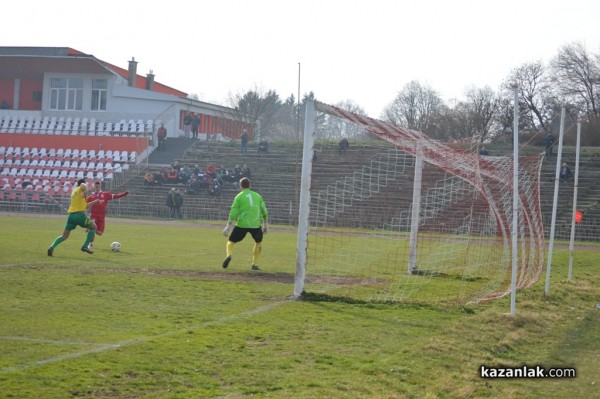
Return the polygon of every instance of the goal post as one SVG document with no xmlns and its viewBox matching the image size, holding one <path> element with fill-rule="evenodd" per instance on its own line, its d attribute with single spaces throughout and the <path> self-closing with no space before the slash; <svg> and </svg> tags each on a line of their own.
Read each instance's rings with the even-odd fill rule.
<svg viewBox="0 0 600 399">
<path fill-rule="evenodd" d="M 313 101 L 308 101 L 306 107 L 304 129 L 304 139 L 303 148 L 301 182 L 299 204 L 299 215 L 297 239 L 297 255 L 294 294 L 295 298 L 299 298 L 304 289 L 306 269 L 307 244 L 309 228 L 310 202 L 310 196 L 311 174 L 314 151 L 314 135 L 315 129 L 314 118 L 315 110 Z"/>
<path fill-rule="evenodd" d="M 519 157 L 518 224 L 513 227 L 513 160 L 511 156 L 479 156 L 478 139 L 445 143 L 430 139 L 422 133 L 401 128 L 386 122 L 355 114 L 327 104 L 309 101 L 306 106 L 299 211 L 294 297 L 299 298 L 305 292 L 318 292 L 364 300 L 468 303 L 500 297 L 510 293 L 512 260 L 512 231 L 518 235 L 518 265 L 516 288 L 528 287 L 540 278 L 544 255 L 544 239 L 539 198 L 539 180 L 542 154 Z M 343 135 L 349 139 L 350 147 L 345 151 L 339 151 L 338 142 Z"/>
</svg>

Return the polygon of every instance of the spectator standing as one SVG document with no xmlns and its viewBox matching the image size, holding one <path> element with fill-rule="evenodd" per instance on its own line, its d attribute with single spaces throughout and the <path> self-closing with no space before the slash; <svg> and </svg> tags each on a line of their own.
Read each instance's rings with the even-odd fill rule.
<svg viewBox="0 0 600 399">
<path fill-rule="evenodd" d="M 96 225 L 96 235 L 102 236 L 105 228 L 106 210 L 109 201 L 127 196 L 130 191 L 126 191 L 116 194 L 106 191 L 102 191 L 101 186 L 101 181 L 97 180 L 94 183 L 94 193 L 87 198 L 87 202 L 95 202 L 95 204 L 91 206 L 90 216 L 92 220 Z M 87 248 L 93 249 L 95 237 L 93 237 Z"/>
<path fill-rule="evenodd" d="M 191 124 L 192 138 L 194 139 L 198 139 L 198 135 L 200 122 L 200 119 L 197 113 L 194 113 L 192 117 Z"/>
<path fill-rule="evenodd" d="M 262 248 L 263 234 L 266 234 L 268 229 L 267 224 L 268 211 L 261 195 L 254 191 L 250 190 L 250 180 L 247 178 L 242 178 L 239 182 L 241 192 L 237 194 L 233 201 L 229 215 L 227 224 L 222 232 L 225 237 L 229 236 L 226 246 L 226 257 L 222 264 L 222 268 L 227 268 L 232 258 L 232 254 L 236 243 L 242 241 L 249 232 L 255 241 L 252 256 L 252 270 L 260 270 L 258 263 Z M 233 231 L 228 235 L 234 223 Z"/>
<path fill-rule="evenodd" d="M 338 151 L 339 155 L 343 155 L 347 151 L 349 147 L 349 143 L 347 139 L 345 137 L 340 140 L 339 145 Z"/>
<path fill-rule="evenodd" d="M 246 155 L 247 153 L 247 147 L 249 139 L 249 137 L 246 129 L 244 129 L 241 134 L 240 138 L 241 144 L 241 153 L 242 155 Z"/>
<path fill-rule="evenodd" d="M 158 144 L 158 150 L 164 150 L 165 148 L 165 143 L 167 135 L 167 129 L 165 128 L 163 123 L 161 123 L 160 127 L 159 127 L 157 132 Z"/>
<path fill-rule="evenodd" d="M 177 189 L 175 193 L 175 212 L 178 218 L 181 219 L 183 218 L 182 213 L 182 209 L 184 201 L 182 191 L 181 189 Z"/>
<path fill-rule="evenodd" d="M 177 213 L 176 206 L 177 201 L 176 196 L 176 188 L 172 187 L 167 195 L 166 200 L 166 204 L 169 209 L 169 218 L 175 218 Z"/>
<path fill-rule="evenodd" d="M 191 129 L 192 118 L 190 114 L 186 114 L 183 120 L 184 130 L 184 134 L 185 138 L 189 138 L 190 136 L 190 127 Z"/>
<path fill-rule="evenodd" d="M 546 155 L 547 156 L 552 156 L 553 154 L 553 145 L 555 141 L 555 139 L 553 135 L 549 132 L 545 137 L 544 140 Z"/>
</svg>

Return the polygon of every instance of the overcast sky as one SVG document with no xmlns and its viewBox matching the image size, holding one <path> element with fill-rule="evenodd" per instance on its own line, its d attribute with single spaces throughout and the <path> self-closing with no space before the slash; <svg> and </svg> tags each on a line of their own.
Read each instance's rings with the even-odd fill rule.
<svg viewBox="0 0 600 399">
<path fill-rule="evenodd" d="M 350 100 L 365 109 L 370 116 L 377 117 L 407 83 L 415 79 L 437 90 L 444 100 L 462 98 L 465 88 L 471 85 L 496 89 L 512 69 L 526 62 L 541 60 L 546 63 L 565 45 L 575 41 L 582 41 L 591 53 L 600 54 L 600 0 L 371 0 L 367 2 L 342 0 L 254 0 L 170 1 L 107 0 L 96 2 L 76 0 L 20 0 L 2 3 L 2 20 L 3 46 L 31 46 L 70 47 L 124 68 L 133 56 L 138 62 L 138 73 L 144 75 L 152 69 L 158 82 L 198 96 L 203 101 L 226 105 L 230 93 L 246 92 L 251 89 L 274 90 L 284 99 L 297 92 L 300 74 L 300 93 L 314 92 L 317 99 L 330 104 Z"/>
</svg>

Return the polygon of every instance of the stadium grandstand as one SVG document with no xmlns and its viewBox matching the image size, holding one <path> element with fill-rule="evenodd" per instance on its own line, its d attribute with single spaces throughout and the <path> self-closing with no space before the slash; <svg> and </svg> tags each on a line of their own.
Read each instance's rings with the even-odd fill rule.
<svg viewBox="0 0 600 399">
<path fill-rule="evenodd" d="M 253 133 L 254 126 L 243 121 L 233 109 L 190 99 L 186 93 L 156 81 L 152 70 L 143 77 L 137 73 L 138 63 L 133 57 L 125 69 L 74 49 L 62 47 L 0 47 L 0 168 L 2 189 L 0 200 L 27 200 L 52 202 L 52 198 L 69 193 L 75 181 L 81 178 L 102 180 L 111 186 L 116 176 L 134 166 L 145 163 L 157 144 L 157 129 L 162 125 L 166 128 L 170 139 L 176 139 L 184 135 L 184 119 L 190 114 L 199 119 L 199 138 L 208 137 L 226 141 L 237 138 L 244 129 Z"/>
<path fill-rule="evenodd" d="M 247 164 L 252 171 L 253 186 L 262 194 L 269 206 L 271 223 L 296 225 L 298 218 L 298 196 L 300 179 L 301 143 L 270 142 L 268 156 L 258 154 L 254 126 L 241 120 L 234 109 L 189 99 L 187 94 L 156 81 L 152 71 L 141 77 L 137 72 L 138 62 L 132 58 L 125 69 L 70 48 L 0 47 L 0 204 L 0 209 L 8 212 L 64 213 L 73 184 L 80 178 L 102 180 L 104 188 L 113 191 L 130 190 L 131 198 L 111 204 L 110 216 L 153 218 L 168 218 L 168 210 L 163 199 L 171 187 L 189 188 L 182 181 L 167 181 L 151 187 L 144 184 L 144 176 L 150 172 L 161 176 L 175 160 L 192 168 L 198 165 L 203 170 L 209 165 L 224 166 L 231 170 L 236 165 Z M 591 147 L 581 152 L 578 208 L 586 213 L 577 230 L 577 240 L 599 241 L 600 207 L 597 200 L 600 190 L 600 155 Z M 338 156 L 337 142 L 317 143 L 318 160 L 313 175 L 313 184 L 334 185 L 359 165 L 370 165 L 371 142 L 353 142 L 345 157 Z M 217 195 L 205 189 L 185 196 L 183 215 L 186 219 L 225 220 L 231 198 L 238 189 L 231 183 L 224 183 Z M 541 209 L 547 236 L 551 217 L 555 166 L 552 158 L 544 160 L 540 180 Z M 561 184 L 558 208 L 557 238 L 569 238 L 573 184 Z M 193 113 L 200 119 L 198 140 L 184 137 L 184 118 Z M 162 124 L 168 129 L 167 150 L 157 151 L 157 129 Z M 248 157 L 240 154 L 239 137 L 245 128 L 251 135 Z M 565 148 L 564 161 L 574 166 L 574 148 Z M 404 191 L 390 192 L 390 200 L 406 201 Z M 497 155 L 511 154 L 511 149 L 498 146 L 491 149 Z M 543 148 L 530 145 L 522 147 L 523 152 L 539 153 Z"/>
</svg>

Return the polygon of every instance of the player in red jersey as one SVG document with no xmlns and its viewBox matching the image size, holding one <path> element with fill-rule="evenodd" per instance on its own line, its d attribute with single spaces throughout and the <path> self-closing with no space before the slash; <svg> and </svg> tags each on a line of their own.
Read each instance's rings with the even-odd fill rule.
<svg viewBox="0 0 600 399">
<path fill-rule="evenodd" d="M 96 235 L 100 236 L 103 234 L 105 226 L 106 208 L 109 201 L 123 197 L 128 195 L 130 191 L 126 191 L 116 194 L 101 190 L 101 181 L 94 181 L 94 193 L 87 198 L 87 203 L 96 200 L 100 201 L 91 207 L 90 217 L 97 225 Z M 93 248 L 93 241 L 89 243 L 89 248 Z"/>
</svg>

